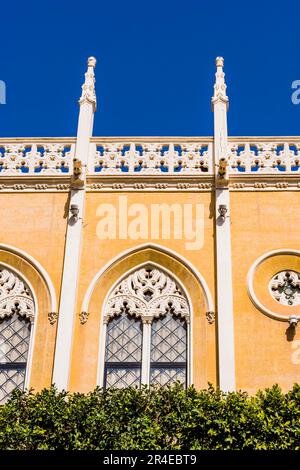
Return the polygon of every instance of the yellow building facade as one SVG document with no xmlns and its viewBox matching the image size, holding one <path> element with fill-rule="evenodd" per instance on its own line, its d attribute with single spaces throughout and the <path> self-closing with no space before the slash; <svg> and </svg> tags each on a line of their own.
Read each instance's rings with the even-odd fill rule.
<svg viewBox="0 0 300 470">
<path fill-rule="evenodd" d="M 3 403 L 15 387 L 41 389 L 55 383 L 59 389 L 88 392 L 98 385 L 119 387 L 146 384 L 167 384 L 177 380 L 203 389 L 210 383 L 226 391 L 241 389 L 254 393 L 258 389 L 278 383 L 285 391 L 300 379 L 300 340 L 297 326 L 300 315 L 300 192 L 300 137 L 229 137 L 227 130 L 227 98 L 222 57 L 216 60 L 217 69 L 212 104 L 214 115 L 214 137 L 114 138 L 94 137 L 92 131 L 96 103 L 94 70 L 96 61 L 90 57 L 81 96 L 77 138 L 0 138 L 0 195 L 1 201 L 0 276 L 0 399 Z"/>
</svg>

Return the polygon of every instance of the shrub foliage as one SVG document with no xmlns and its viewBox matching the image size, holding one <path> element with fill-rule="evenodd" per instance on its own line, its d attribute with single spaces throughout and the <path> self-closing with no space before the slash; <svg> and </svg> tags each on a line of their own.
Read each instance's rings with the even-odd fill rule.
<svg viewBox="0 0 300 470">
<path fill-rule="evenodd" d="M 300 385 L 296 385 L 285 395 L 277 385 L 251 396 L 243 392 L 225 394 L 211 387 L 206 390 L 198 391 L 192 386 L 185 391 L 179 383 L 169 387 L 138 390 L 134 388 L 105 390 L 98 388 L 87 394 L 59 392 L 54 386 L 37 393 L 14 391 L 9 401 L 0 408 L 0 449 L 39 450 L 45 449 L 68 450 L 160 450 L 265 449 L 300 449 Z"/>
</svg>

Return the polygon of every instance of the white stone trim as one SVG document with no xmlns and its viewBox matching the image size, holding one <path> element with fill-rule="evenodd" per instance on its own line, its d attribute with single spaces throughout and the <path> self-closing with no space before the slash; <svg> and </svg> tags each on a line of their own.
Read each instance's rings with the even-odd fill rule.
<svg viewBox="0 0 300 470">
<path fill-rule="evenodd" d="M 235 390 L 235 363 L 233 309 L 233 291 L 231 245 L 230 214 L 229 189 L 216 190 L 216 240 L 217 292 L 218 314 L 218 337 L 219 359 L 219 378 L 220 388 L 224 391 L 231 391 Z M 228 211 L 223 222 L 221 219 L 218 212 L 218 205 L 223 204 L 227 206 Z"/>
<path fill-rule="evenodd" d="M 76 306 L 77 294 L 77 284 L 80 265 L 81 243 L 82 221 L 84 202 L 84 191 L 73 191 L 70 200 L 70 204 L 77 204 L 79 208 L 78 221 L 74 223 L 70 223 L 70 214 L 68 214 L 68 219 L 62 280 L 57 332 L 54 362 L 53 373 L 53 382 L 60 390 L 64 389 L 67 390 L 69 377 L 73 336 L 73 325 Z"/>
<path fill-rule="evenodd" d="M 142 355 L 141 378 L 141 384 L 143 385 L 147 385 L 149 384 L 150 376 L 150 362 L 151 340 L 151 323 L 149 323 L 143 322 L 143 326 L 142 347 Z"/>
<path fill-rule="evenodd" d="M 48 292 L 50 300 L 50 308 L 52 312 L 57 312 L 57 300 L 55 290 L 52 282 L 49 275 L 39 262 L 34 258 L 21 249 L 8 245 L 4 244 L 0 244 L 0 250 L 10 252 L 19 256 L 24 259 L 28 262 L 36 269 L 43 279 L 46 285 Z M 1 261 L 0 263 L 4 264 Z"/>
<path fill-rule="evenodd" d="M 104 385 L 104 375 L 105 353 L 106 340 L 107 328 L 107 323 L 103 321 L 103 313 L 102 311 L 100 323 L 101 321 L 101 334 L 99 340 L 99 348 L 97 366 L 97 384 L 101 387 L 105 386 Z"/>
<path fill-rule="evenodd" d="M 105 355 L 106 329 L 106 323 L 104 322 L 105 314 L 105 309 L 108 298 L 119 283 L 133 272 L 145 266 L 150 265 L 156 267 L 164 272 L 174 279 L 177 284 L 179 285 L 187 299 L 190 313 L 187 323 L 187 384 L 188 386 L 193 384 L 193 371 L 194 367 L 193 360 L 193 328 L 194 316 L 193 307 L 189 293 L 176 275 L 160 264 L 150 261 L 146 261 L 134 267 L 125 273 L 112 285 L 103 302 L 100 319 L 101 329 L 102 327 L 102 333 L 100 336 L 98 359 L 97 384 L 102 387 L 103 386 Z M 143 323 L 143 344 L 142 355 L 143 353 L 142 361 L 145 361 L 145 364 L 150 364 L 150 348 L 151 330 L 150 325 Z M 145 366 L 142 368 L 141 383 L 149 384 L 149 366 L 147 370 Z M 147 350 L 144 350 L 144 346 L 146 346 Z M 144 332 L 146 333 L 144 338 Z"/>
<path fill-rule="evenodd" d="M 214 115 L 214 154 L 215 176 L 215 226 L 216 234 L 215 238 L 216 254 L 217 301 L 218 321 L 218 353 L 219 375 L 219 387 L 225 392 L 235 391 L 235 354 L 233 312 L 233 293 L 231 243 L 230 212 L 230 200 L 228 184 L 229 183 L 228 152 L 227 112 L 228 108 L 228 98 L 226 94 L 226 85 L 224 77 L 223 67 L 224 61 L 222 57 L 217 57 L 216 62 L 217 69 L 212 104 Z M 225 215 L 220 210 L 220 205 L 223 205 L 225 209 Z"/>
<path fill-rule="evenodd" d="M 75 154 L 77 172 L 73 171 L 72 185 L 68 215 L 67 232 L 66 238 L 60 301 L 57 334 L 55 351 L 53 373 L 53 383 L 55 383 L 59 390 L 68 389 L 69 378 L 72 356 L 73 330 L 77 298 L 77 285 L 79 276 L 81 252 L 81 244 L 85 199 L 86 168 L 87 168 L 90 140 L 92 133 L 95 107 L 94 76 L 95 58 L 88 58 L 88 70 L 85 76 L 85 82 L 82 88 L 83 93 L 80 99 L 80 110 L 78 119 L 77 136 Z M 78 218 L 71 218 L 70 208 L 72 204 L 77 206 L 78 212 Z"/>
<path fill-rule="evenodd" d="M 273 319 L 284 322 L 289 322 L 289 315 L 282 315 L 274 312 L 269 309 L 262 304 L 257 297 L 254 290 L 254 277 L 256 270 L 261 263 L 267 259 L 279 255 L 285 255 L 300 256 L 300 251 L 292 249 L 278 249 L 266 253 L 259 257 L 252 265 L 248 272 L 247 279 L 247 290 L 250 298 L 255 307 L 259 310 L 264 314 Z"/>
</svg>

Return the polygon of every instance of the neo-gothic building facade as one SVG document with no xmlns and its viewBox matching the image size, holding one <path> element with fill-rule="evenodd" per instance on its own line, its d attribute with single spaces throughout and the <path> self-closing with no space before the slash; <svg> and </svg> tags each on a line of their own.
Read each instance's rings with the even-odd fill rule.
<svg viewBox="0 0 300 470">
<path fill-rule="evenodd" d="M 54 383 L 61 389 L 86 392 L 98 385 L 105 387 L 121 387 L 151 384 L 165 385 L 178 380 L 184 384 L 204 388 L 209 382 L 225 390 L 244 389 L 253 394 L 257 389 L 279 383 L 285 391 L 300 379 L 300 343 L 297 325 L 300 315 L 300 137 L 229 137 L 227 130 L 227 98 L 222 57 L 216 60 L 217 69 L 212 104 L 214 115 L 214 133 L 212 137 L 116 138 L 94 137 L 92 133 L 96 99 L 94 84 L 95 59 L 90 57 L 81 96 L 77 138 L 0 138 L 0 187 L 1 209 L 0 255 L 0 402 L 4 402 L 15 387 L 40 389 Z"/>
</svg>

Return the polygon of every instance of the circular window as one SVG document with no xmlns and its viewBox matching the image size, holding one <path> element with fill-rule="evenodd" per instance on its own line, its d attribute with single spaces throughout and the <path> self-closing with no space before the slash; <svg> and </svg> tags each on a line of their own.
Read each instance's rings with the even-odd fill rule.
<svg viewBox="0 0 300 470">
<path fill-rule="evenodd" d="M 300 273 L 290 270 L 286 270 L 278 273 L 272 278 L 269 284 L 269 289 L 272 297 L 277 301 L 283 305 L 290 306 L 295 306 L 300 304 Z"/>
</svg>

